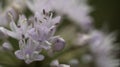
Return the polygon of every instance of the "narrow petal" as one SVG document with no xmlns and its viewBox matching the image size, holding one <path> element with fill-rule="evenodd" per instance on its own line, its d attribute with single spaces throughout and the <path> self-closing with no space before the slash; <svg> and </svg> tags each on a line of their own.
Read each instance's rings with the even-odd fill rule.
<svg viewBox="0 0 120 67">
<path fill-rule="evenodd" d="M 15 54 L 18 59 L 23 59 L 21 60 L 25 59 L 23 54 L 21 50 L 17 50 L 16 52 L 15 50 Z"/>
<path fill-rule="evenodd" d="M 17 31 L 18 29 L 13 19 L 12 19 L 10 23 L 10 27 L 12 31 Z"/>
<path fill-rule="evenodd" d="M 56 26 L 52 26 L 49 31 L 48 38 L 53 36 L 54 35 L 56 30 Z"/>
<path fill-rule="evenodd" d="M 32 38 L 32 39 L 37 41 L 39 37 L 38 36 L 37 31 L 36 33 L 35 28 L 33 28 L 29 30 L 28 33 L 29 37 Z"/>
<path fill-rule="evenodd" d="M 24 34 L 26 32 L 28 25 L 26 17 L 24 15 L 20 15 L 19 18 L 18 24 L 22 30 Z"/>
<path fill-rule="evenodd" d="M 61 19 L 61 17 L 59 16 L 56 17 L 48 21 L 48 23 L 46 25 L 49 29 L 50 27 L 55 25 L 55 26 L 59 24 Z"/>
<path fill-rule="evenodd" d="M 26 17 L 23 15 L 19 15 L 19 17 L 18 24 L 22 25 L 24 20 L 26 20 Z"/>
<path fill-rule="evenodd" d="M 52 23 L 55 25 L 58 25 L 61 19 L 61 18 L 62 17 L 58 16 L 52 19 Z"/>
<path fill-rule="evenodd" d="M 19 34 L 8 30 L 3 27 L 0 27 L 0 29 L 3 33 L 12 37 L 19 40 L 20 39 L 20 35 Z"/>
<path fill-rule="evenodd" d="M 35 16 L 37 19 L 37 21 L 41 19 L 43 19 L 43 15 L 38 12 L 37 13 L 36 11 Z"/>
<path fill-rule="evenodd" d="M 9 22 L 11 19 L 11 17 L 9 16 L 10 13 L 12 17 L 15 22 L 18 18 L 18 11 L 17 10 L 13 8 L 9 8 L 6 14 L 6 17 Z M 8 13 L 9 13 L 9 14 L 8 14 Z"/>
<path fill-rule="evenodd" d="M 51 43 L 50 43 L 46 41 L 46 42 L 43 43 L 39 46 L 46 50 L 50 49 L 51 47 Z"/>
</svg>

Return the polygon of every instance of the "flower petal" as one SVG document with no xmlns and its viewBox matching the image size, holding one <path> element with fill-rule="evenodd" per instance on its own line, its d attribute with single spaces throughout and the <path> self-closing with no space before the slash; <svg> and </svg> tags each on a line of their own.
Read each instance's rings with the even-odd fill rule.
<svg viewBox="0 0 120 67">
<path fill-rule="evenodd" d="M 51 43 L 47 41 L 43 42 L 45 43 L 41 43 L 40 47 L 41 47 L 46 50 L 50 49 L 51 47 Z"/>
<path fill-rule="evenodd" d="M 51 19 L 50 18 L 47 24 L 46 22 L 46 25 L 49 29 L 51 26 L 55 26 L 59 24 L 60 22 L 61 17 L 59 16 L 56 17 Z"/>
<path fill-rule="evenodd" d="M 18 29 L 13 19 L 12 19 L 10 23 L 10 27 L 12 31 L 17 31 Z"/>
<path fill-rule="evenodd" d="M 54 41 L 53 50 L 55 51 L 59 51 L 63 49 L 65 45 L 65 42 L 63 38 L 56 38 Z"/>
<path fill-rule="evenodd" d="M 21 60 L 25 59 L 23 54 L 21 50 L 17 50 L 16 52 L 15 50 L 15 54 L 18 59 L 23 59 Z"/>
<path fill-rule="evenodd" d="M 54 35 L 56 30 L 56 26 L 52 26 L 50 29 L 48 36 L 48 38 L 52 37 Z"/>
<path fill-rule="evenodd" d="M 53 26 L 54 25 L 58 25 L 61 19 L 61 18 L 62 17 L 58 16 L 52 19 Z"/>
<path fill-rule="evenodd" d="M 3 27 L 0 27 L 0 29 L 3 33 L 12 37 L 19 40 L 20 39 L 20 35 L 19 34 L 8 30 Z"/>
<path fill-rule="evenodd" d="M 18 24 L 24 33 L 26 32 L 28 25 L 26 17 L 24 15 L 20 15 L 19 18 Z"/>
</svg>

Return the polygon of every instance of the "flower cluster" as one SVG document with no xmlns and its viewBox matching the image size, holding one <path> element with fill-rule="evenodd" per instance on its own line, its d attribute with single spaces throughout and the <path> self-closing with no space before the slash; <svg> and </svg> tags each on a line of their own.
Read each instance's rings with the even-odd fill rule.
<svg viewBox="0 0 120 67">
<path fill-rule="evenodd" d="M 47 51 L 51 50 L 52 52 L 59 51 L 63 49 L 65 45 L 65 43 L 64 39 L 59 36 L 54 36 L 56 29 L 56 28 L 59 23 L 61 18 L 60 16 L 54 17 L 53 18 L 53 14 L 50 10 L 50 12 L 46 12 L 44 8 L 42 13 L 35 12 L 37 13 L 35 15 L 32 19 L 31 17 L 28 21 L 24 15 L 19 15 L 19 19 L 17 24 L 14 22 L 12 14 L 9 11 L 8 15 L 11 17 L 10 28 L 12 30 L 5 29 L 4 27 L 0 27 L 0 29 L 3 33 L 16 39 L 19 41 L 19 47 L 20 49 L 16 51 L 15 52 L 16 57 L 22 60 L 26 60 L 24 61 L 28 64 L 34 61 L 40 61 L 44 59 L 44 56 L 41 54 L 40 53 L 43 49 Z"/>
<path fill-rule="evenodd" d="M 86 0 L 65 0 L 67 1 L 63 0 L 34 0 L 36 1 L 33 0 L 29 1 L 31 0 L 27 0 L 26 2 L 29 9 L 34 13 L 37 11 L 40 11 L 41 13 L 41 9 L 44 9 L 42 8 L 49 10 L 47 11 L 53 10 L 57 13 L 61 15 L 65 15 L 71 20 L 76 21 L 74 23 L 81 27 L 83 30 L 88 30 L 91 26 L 93 20 L 89 15 L 90 11 L 92 11 L 92 8 L 88 6 L 88 3 L 87 5 Z"/>
</svg>

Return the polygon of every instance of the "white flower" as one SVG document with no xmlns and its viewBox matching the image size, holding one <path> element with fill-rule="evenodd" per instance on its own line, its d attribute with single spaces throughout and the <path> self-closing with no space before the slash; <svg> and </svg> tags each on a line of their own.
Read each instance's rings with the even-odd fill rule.
<svg viewBox="0 0 120 67">
<path fill-rule="evenodd" d="M 69 16 L 67 17 L 75 21 L 76 23 L 76 24 L 80 25 L 82 29 L 87 30 L 91 27 L 92 18 L 88 15 L 91 10 L 91 8 L 86 4 L 86 0 L 79 0 L 81 1 L 77 0 L 34 0 L 36 1 L 32 0 L 31 2 L 28 0 L 27 0 L 27 4 L 30 9 L 35 13 L 36 11 L 40 11 L 41 13 L 42 9 L 45 9 L 49 11 L 51 10 L 55 10 L 58 14 L 65 15 Z"/>
<path fill-rule="evenodd" d="M 53 18 L 53 13 L 52 15 L 51 11 L 49 12 L 44 9 L 43 9 L 42 13 L 36 13 L 34 17 L 29 19 L 29 22 L 24 15 L 20 15 L 19 18 L 18 22 L 16 23 L 14 22 L 13 17 L 11 13 L 8 13 L 11 18 L 11 21 L 9 25 L 10 26 L 10 30 L 7 29 L 3 27 L 0 27 L 0 31 L 7 35 L 16 39 L 19 41 L 19 47 L 20 49 L 16 51 L 15 52 L 16 57 L 19 59 L 23 60 L 28 64 L 34 61 L 42 61 L 44 58 L 44 56 L 39 53 L 41 52 L 43 48 L 44 49 L 48 51 L 48 50 L 59 51 L 63 49 L 65 45 L 65 43 L 64 39 L 59 36 L 54 36 L 56 29 L 57 26 L 60 22 L 61 17 L 60 16 L 54 17 Z"/>
<path fill-rule="evenodd" d="M 29 39 L 29 41 L 28 39 L 26 43 L 24 40 L 21 40 L 19 43 L 20 50 L 17 50 L 15 53 L 15 54 L 17 57 L 18 58 L 22 60 L 25 60 L 26 63 L 29 64 L 34 61 L 42 61 L 44 58 L 44 56 L 38 53 L 42 52 L 40 51 L 43 49 L 38 46 L 40 45 L 33 42 L 33 41 Z"/>
<path fill-rule="evenodd" d="M 57 24 L 59 24 L 60 20 L 60 16 L 53 18 L 52 17 L 52 13 L 48 14 L 50 13 L 47 13 L 43 8 L 43 13 L 42 14 L 38 13 L 35 14 L 34 23 L 33 24 L 34 28 L 30 29 L 28 32 L 30 38 L 35 41 L 39 43 L 40 43 L 41 47 L 42 47 L 47 50 L 50 49 L 52 44 L 53 44 L 53 39 L 54 41 L 54 48 L 57 48 L 57 46 L 63 46 L 58 50 L 61 50 L 64 46 L 61 45 L 65 45 L 64 41 L 61 37 L 61 40 L 60 37 L 56 37 L 58 38 L 54 37 L 54 32 L 55 34 Z"/>
<path fill-rule="evenodd" d="M 4 28 L 5 27 L 0 27 L 0 29 L 3 33 L 12 37 L 19 40 L 20 38 L 21 40 L 23 36 L 27 37 L 27 30 L 31 28 L 31 26 L 28 26 L 27 20 L 24 15 L 20 15 L 19 18 L 18 23 L 16 25 L 13 19 L 13 16 L 11 14 L 11 18 L 10 27 L 11 31 Z"/>
<path fill-rule="evenodd" d="M 114 44 L 115 39 L 115 35 L 113 34 L 105 34 L 104 32 L 95 30 L 93 31 L 91 31 L 90 34 L 91 37 L 89 45 L 90 47 L 90 49 L 93 54 L 95 58 L 96 67 L 114 67 L 118 66 L 119 62 L 119 61 L 114 58 L 116 56 L 112 55 L 112 51 L 114 48 L 115 42 Z"/>
<path fill-rule="evenodd" d="M 113 50 L 115 47 L 114 48 L 115 42 L 114 44 L 115 39 L 115 35 L 113 33 L 111 34 L 105 34 L 107 33 L 102 31 L 96 30 L 92 30 L 87 34 L 81 34 L 78 38 L 78 42 L 76 43 L 83 44 L 88 44 L 90 48 L 90 50 L 94 56 L 95 58 L 96 59 L 91 59 L 95 61 L 96 67 L 114 67 L 118 66 L 119 62 L 118 64 L 119 61 L 115 59 L 115 55 L 112 55 Z"/>
</svg>

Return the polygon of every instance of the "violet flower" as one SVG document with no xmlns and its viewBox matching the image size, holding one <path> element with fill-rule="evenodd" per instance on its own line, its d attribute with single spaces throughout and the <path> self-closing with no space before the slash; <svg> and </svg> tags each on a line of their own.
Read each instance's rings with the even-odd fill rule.
<svg viewBox="0 0 120 67">
<path fill-rule="evenodd" d="M 65 43 L 64 39 L 59 36 L 54 36 L 56 29 L 56 28 L 60 21 L 61 17 L 59 16 L 53 18 L 53 16 L 52 12 L 48 12 L 44 8 L 42 13 L 36 13 L 33 19 L 31 19 L 30 17 L 29 22 L 24 15 L 20 15 L 19 18 L 19 19 L 17 23 L 14 22 L 13 17 L 11 13 L 8 13 L 8 14 L 11 18 L 10 26 L 9 24 L 11 30 L 9 30 L 3 27 L 0 27 L 0 31 L 1 31 L 5 34 L 18 40 L 19 42 L 19 47 L 20 49 L 16 51 L 15 52 L 16 57 L 19 59 L 23 60 L 28 64 L 34 61 L 42 61 L 44 58 L 44 56 L 39 53 L 41 52 L 43 48 L 44 49 L 48 51 L 49 50 L 59 51 L 63 49 L 65 45 Z"/>
<path fill-rule="evenodd" d="M 24 15 L 20 15 L 19 18 L 18 23 L 16 25 L 13 19 L 13 17 L 10 12 L 9 14 L 8 12 L 9 16 L 11 16 L 11 18 L 10 27 L 11 31 L 7 29 L 3 28 L 5 27 L 0 27 L 0 30 L 5 34 L 19 40 L 22 39 L 23 36 L 27 37 L 27 30 L 31 28 L 31 26 L 28 26 L 27 20 Z"/>
<path fill-rule="evenodd" d="M 35 0 L 35 1 L 33 0 L 29 1 L 31 0 L 26 0 L 26 2 L 28 6 L 29 9 L 32 10 L 33 13 L 36 13 L 36 11 L 42 12 L 41 8 L 42 9 L 46 9 L 48 11 L 53 10 L 58 14 L 63 15 L 67 15 L 67 17 L 71 20 L 75 21 L 74 23 L 80 26 L 83 30 L 88 31 L 90 29 L 91 29 L 93 19 L 89 16 L 89 14 L 92 10 L 92 8 L 88 6 L 87 2 L 86 1 L 88 0 Z"/>
<path fill-rule="evenodd" d="M 34 61 L 42 61 L 44 58 L 44 56 L 40 54 L 38 53 L 40 53 L 42 49 L 37 47 L 39 46 L 39 44 L 35 44 L 32 40 L 28 39 L 27 42 L 23 41 L 20 41 L 19 44 L 20 50 L 17 50 L 15 53 L 15 54 L 17 57 L 18 58 L 22 60 L 26 60 L 24 61 L 28 64 Z"/>
<path fill-rule="evenodd" d="M 115 42 L 115 36 L 112 32 L 112 34 L 106 34 L 106 32 L 98 31 L 99 30 L 94 30 L 90 32 L 90 36 L 91 36 L 89 45 L 90 47 L 90 49 L 95 58 L 95 60 L 94 60 L 96 64 L 96 67 L 115 67 L 119 65 L 119 60 L 115 59 L 115 57 L 113 54 L 112 56 L 113 50 L 115 47 L 113 46 L 117 43 L 113 43 Z"/>
<path fill-rule="evenodd" d="M 28 33 L 30 38 L 40 44 L 41 47 L 47 50 L 51 48 L 51 45 L 54 43 L 50 40 L 52 40 L 56 39 L 55 37 L 57 36 L 53 36 L 56 30 L 56 27 L 58 23 L 59 25 L 60 17 L 60 16 L 53 18 L 52 19 L 52 14 L 51 12 L 49 16 L 49 13 L 45 13 L 47 12 L 43 9 L 43 13 L 42 14 L 36 13 L 35 16 L 35 20 L 33 24 L 34 26 L 34 28 L 30 29 Z M 62 45 L 65 45 L 65 43 L 62 43 L 65 41 L 63 40 L 58 39 L 59 40 L 56 40 L 56 45 L 55 43 L 56 47 L 53 48 L 57 48 L 57 46 L 62 46 L 60 49 L 64 46 Z M 42 15 L 44 16 L 41 16 Z M 60 42 L 57 42 L 58 41 Z"/>
</svg>

